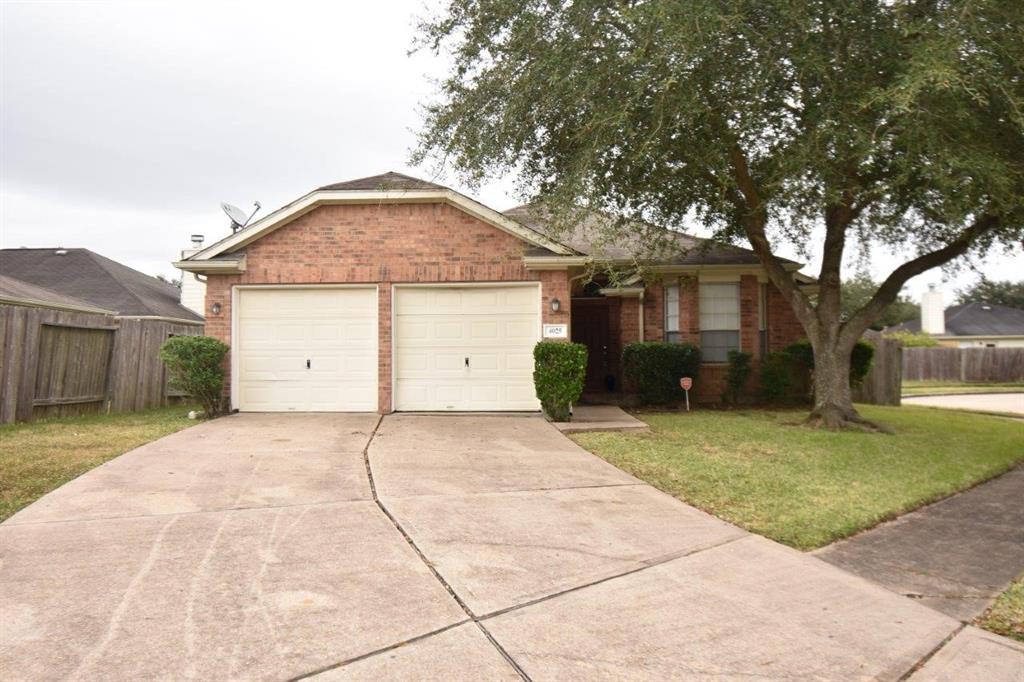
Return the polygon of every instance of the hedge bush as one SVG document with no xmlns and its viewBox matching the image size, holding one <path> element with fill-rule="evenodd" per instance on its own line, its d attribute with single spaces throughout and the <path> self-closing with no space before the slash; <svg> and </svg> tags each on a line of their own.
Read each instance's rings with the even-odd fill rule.
<svg viewBox="0 0 1024 682">
<path fill-rule="evenodd" d="M 874 353 L 874 345 L 864 340 L 858 340 L 853 349 L 851 355 L 850 380 L 852 385 L 860 384 L 870 369 Z M 787 347 L 784 351 L 801 365 L 809 371 L 813 371 L 814 365 L 814 356 L 812 346 L 808 340 L 801 340 Z"/>
<path fill-rule="evenodd" d="M 726 404 L 737 404 L 742 391 L 753 371 L 752 362 L 752 353 L 730 350 L 727 355 L 728 366 L 726 375 L 725 388 L 722 395 L 722 401 Z"/>
<path fill-rule="evenodd" d="M 796 367 L 793 358 L 784 352 L 773 352 L 768 354 L 762 359 L 759 397 L 765 402 L 771 404 L 779 404 L 792 399 L 794 387 L 797 383 L 796 372 L 801 371 L 803 367 Z"/>
<path fill-rule="evenodd" d="M 545 414 L 551 421 L 568 421 L 570 417 L 570 407 L 582 395 L 587 365 L 587 348 L 584 344 L 540 341 L 534 346 L 534 371 L 533 375 L 536 394 L 541 403 Z"/>
<path fill-rule="evenodd" d="M 675 344 L 659 342 L 640 342 L 626 345 L 623 351 L 623 367 L 627 378 L 636 385 L 639 402 L 650 405 L 662 405 L 675 403 L 683 399 L 684 393 L 679 384 L 680 377 L 688 376 L 696 379 L 700 364 L 700 352 L 697 347 L 687 344 Z"/>
<path fill-rule="evenodd" d="M 223 342 L 208 336 L 176 336 L 167 340 L 160 348 L 160 357 L 168 369 L 171 375 L 170 383 L 173 388 L 181 390 L 200 402 L 208 417 L 214 417 L 222 412 L 223 400 L 222 395 L 224 380 L 223 361 L 229 349 Z"/>
</svg>

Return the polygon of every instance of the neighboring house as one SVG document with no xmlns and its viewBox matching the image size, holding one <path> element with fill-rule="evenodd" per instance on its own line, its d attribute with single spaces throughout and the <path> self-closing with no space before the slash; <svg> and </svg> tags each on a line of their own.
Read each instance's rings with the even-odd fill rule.
<svg viewBox="0 0 1024 682">
<path fill-rule="evenodd" d="M 676 257 L 647 263 L 638 272 L 636 256 L 621 248 L 596 248 L 588 233 L 602 217 L 590 216 L 568 236 L 559 239 L 540 213 L 524 206 L 502 214 L 450 189 L 394 172 L 319 188 L 174 265 L 206 277 L 206 332 L 231 344 L 230 391 L 232 408 L 255 411 L 537 410 L 532 378 L 532 348 L 542 338 L 579 341 L 589 347 L 588 392 L 621 391 L 621 348 L 640 340 L 689 342 L 702 346 L 706 362 L 696 380 L 697 396 L 717 401 L 724 378 L 726 353 L 732 348 L 751 352 L 757 359 L 803 336 L 790 306 L 768 281 L 754 254 L 741 248 L 715 246 L 675 232 L 670 235 L 691 249 Z M 591 263 L 608 260 L 623 272 L 625 283 L 588 282 Z"/>
<path fill-rule="evenodd" d="M 15 248 L 0 250 L 0 273 L 6 277 L 49 290 L 61 296 L 69 296 L 96 307 L 112 311 L 122 318 L 158 318 L 195 324 L 203 321 L 201 316 L 179 303 L 180 292 L 175 286 L 83 248 Z"/>
<path fill-rule="evenodd" d="M 202 318 L 178 304 L 178 288 L 84 249 L 0 249 L 0 423 L 108 410 L 128 411 L 168 404 L 167 373 L 157 353 L 160 346 L 169 336 L 202 334 Z"/>
<path fill-rule="evenodd" d="M 943 309 L 941 293 L 933 287 L 922 296 L 921 319 L 910 321 L 888 328 L 885 332 L 896 331 L 923 332 L 932 336 L 943 346 L 964 348 L 977 347 L 1024 347 L 1024 310 L 987 302 L 972 302 L 953 306 Z"/>
</svg>

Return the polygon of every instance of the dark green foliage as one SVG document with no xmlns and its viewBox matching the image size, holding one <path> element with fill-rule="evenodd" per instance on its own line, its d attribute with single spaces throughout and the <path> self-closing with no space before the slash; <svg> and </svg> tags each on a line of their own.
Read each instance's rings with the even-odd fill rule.
<svg viewBox="0 0 1024 682">
<path fill-rule="evenodd" d="M 870 368 L 872 363 L 874 352 L 874 345 L 864 340 L 858 340 L 854 346 L 851 355 L 850 380 L 851 385 L 857 385 L 863 380 Z M 801 340 L 787 347 L 784 352 L 794 359 L 809 371 L 814 371 L 814 354 L 810 342 L 806 340 Z"/>
<path fill-rule="evenodd" d="M 869 274 L 862 272 L 857 274 L 852 278 L 843 282 L 841 286 L 841 316 L 843 320 L 847 320 L 868 303 L 880 286 L 879 282 L 874 281 Z M 878 330 L 912 320 L 918 319 L 920 315 L 920 306 L 907 296 L 901 293 L 881 314 L 869 327 Z"/>
<path fill-rule="evenodd" d="M 753 370 L 751 353 L 732 350 L 727 355 L 728 367 L 726 377 L 726 386 L 721 397 L 724 404 L 737 404 L 741 394 Z"/>
<path fill-rule="evenodd" d="M 540 341 L 536 344 L 534 350 L 535 369 L 533 375 L 536 394 L 541 403 L 545 414 L 551 421 L 568 421 L 570 417 L 570 406 L 579 399 L 583 389 L 587 363 L 587 348 L 584 344 Z"/>
<path fill-rule="evenodd" d="M 781 352 L 774 352 L 766 355 L 762 361 L 760 383 L 760 396 L 763 401 L 769 404 L 782 404 L 792 398 L 793 387 L 797 384 L 796 372 L 802 371 L 788 354 Z"/>
<path fill-rule="evenodd" d="M 688 376 L 696 380 L 700 362 L 700 350 L 693 345 L 656 342 L 641 342 L 626 345 L 623 352 L 623 364 L 626 377 L 635 384 L 640 402 L 649 405 L 662 405 L 676 403 L 684 398 L 684 393 L 679 383 L 680 378 Z"/>
<path fill-rule="evenodd" d="M 957 301 L 962 304 L 973 302 L 979 302 L 992 303 L 1020 309 L 1024 309 L 1024 281 L 1016 281 L 1006 280 L 1000 281 L 987 279 L 983 276 L 978 282 L 962 290 L 957 290 Z"/>
<path fill-rule="evenodd" d="M 201 403 L 208 417 L 214 417 L 222 412 L 223 400 L 222 395 L 224 379 L 223 361 L 229 349 L 227 345 L 216 339 L 205 336 L 177 336 L 169 339 L 161 346 L 160 357 L 171 373 L 171 386 L 183 391 Z"/>
</svg>

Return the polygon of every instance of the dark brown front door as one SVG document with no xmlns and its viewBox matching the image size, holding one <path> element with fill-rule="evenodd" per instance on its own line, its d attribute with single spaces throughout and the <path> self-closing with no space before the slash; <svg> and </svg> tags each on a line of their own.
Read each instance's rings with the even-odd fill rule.
<svg viewBox="0 0 1024 682">
<path fill-rule="evenodd" d="M 573 342 L 584 344 L 588 350 L 588 361 L 585 385 L 585 390 L 589 392 L 602 392 L 616 389 L 616 372 L 613 366 L 615 356 L 609 326 L 609 311 L 607 299 L 574 299 L 572 303 L 572 313 L 571 326 Z"/>
</svg>

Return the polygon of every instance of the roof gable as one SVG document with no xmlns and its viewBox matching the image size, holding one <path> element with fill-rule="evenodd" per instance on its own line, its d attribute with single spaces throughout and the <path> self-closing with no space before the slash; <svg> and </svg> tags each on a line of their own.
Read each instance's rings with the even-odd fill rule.
<svg viewBox="0 0 1024 682">
<path fill-rule="evenodd" d="M 572 249 L 531 228 L 449 188 L 393 172 L 325 186 L 313 191 L 278 209 L 233 234 L 176 264 L 186 270 L 202 272 L 206 266 L 202 263 L 237 252 L 249 244 L 322 205 L 381 203 L 447 203 L 492 226 L 513 235 L 534 246 L 548 249 L 557 254 L 570 255 L 574 253 Z"/>
</svg>

